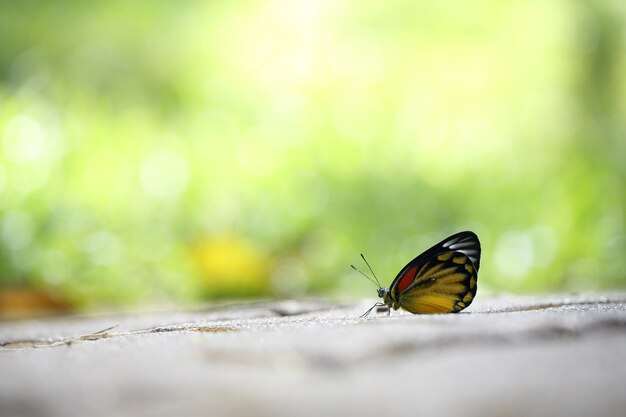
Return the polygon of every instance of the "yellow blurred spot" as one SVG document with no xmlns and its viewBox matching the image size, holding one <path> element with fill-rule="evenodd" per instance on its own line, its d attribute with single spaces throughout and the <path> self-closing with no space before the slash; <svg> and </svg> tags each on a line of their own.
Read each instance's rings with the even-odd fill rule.
<svg viewBox="0 0 626 417">
<path fill-rule="evenodd" d="M 200 241 L 193 249 L 193 257 L 209 295 L 239 296 L 254 295 L 268 293 L 270 288 L 269 281 L 270 259 L 254 244 L 239 236 L 222 236 Z"/>
</svg>

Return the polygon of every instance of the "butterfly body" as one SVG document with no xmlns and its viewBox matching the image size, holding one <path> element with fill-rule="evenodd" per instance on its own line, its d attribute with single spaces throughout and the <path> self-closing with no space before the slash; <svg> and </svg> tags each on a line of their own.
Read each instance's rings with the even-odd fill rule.
<svg viewBox="0 0 626 417">
<path fill-rule="evenodd" d="M 398 274 L 389 288 L 378 288 L 378 296 L 388 308 L 396 310 L 403 309 L 415 314 L 456 313 L 461 311 L 470 305 L 476 295 L 477 285 L 477 277 L 480 261 L 481 250 L 478 238 L 473 232 L 465 231 L 451 236 L 429 249 L 408 263 Z"/>
</svg>

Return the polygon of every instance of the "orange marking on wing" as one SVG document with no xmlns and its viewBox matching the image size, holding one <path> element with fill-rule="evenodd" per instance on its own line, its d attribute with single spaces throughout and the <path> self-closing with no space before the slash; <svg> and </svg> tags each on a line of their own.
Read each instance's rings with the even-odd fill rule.
<svg viewBox="0 0 626 417">
<path fill-rule="evenodd" d="M 414 279 L 417 272 L 417 267 L 415 266 L 406 271 L 406 272 L 402 278 L 399 281 L 396 287 L 398 292 L 401 293 L 412 283 Z"/>
</svg>

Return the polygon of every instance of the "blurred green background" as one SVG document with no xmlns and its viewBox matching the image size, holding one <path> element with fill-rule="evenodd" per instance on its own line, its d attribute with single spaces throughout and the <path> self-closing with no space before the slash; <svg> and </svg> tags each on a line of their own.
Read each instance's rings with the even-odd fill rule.
<svg viewBox="0 0 626 417">
<path fill-rule="evenodd" d="M 0 301 L 8 311 L 11 305 L 46 305 L 61 309 L 186 302 L 225 297 L 376 296 L 373 286 L 349 268 L 364 251 L 382 281 L 387 284 L 408 260 L 449 234 L 466 229 L 474 230 L 483 242 L 481 291 L 575 291 L 626 287 L 626 3 L 622 1 L 514 1 L 480 0 L 476 2 L 391 0 L 376 3 L 355 0 L 161 1 L 0 1 L 0 7 Z"/>
</svg>

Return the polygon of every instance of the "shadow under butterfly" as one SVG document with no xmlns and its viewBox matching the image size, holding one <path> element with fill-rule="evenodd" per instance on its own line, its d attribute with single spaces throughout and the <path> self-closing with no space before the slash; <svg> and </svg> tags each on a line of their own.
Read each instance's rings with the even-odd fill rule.
<svg viewBox="0 0 626 417">
<path fill-rule="evenodd" d="M 476 295 L 478 272 L 480 265 L 481 248 L 479 239 L 476 234 L 470 231 L 463 231 L 450 236 L 419 255 L 408 263 L 396 276 L 389 288 L 383 288 L 380 284 L 370 265 L 361 253 L 361 256 L 374 276 L 374 280 L 352 265 L 350 266 L 363 275 L 378 287 L 378 297 L 382 298 L 383 302 L 378 302 L 360 317 L 366 317 L 375 308 L 385 306 L 390 314 L 390 309 L 397 310 L 401 308 L 414 314 L 429 314 L 458 313 L 470 305 Z"/>
</svg>

